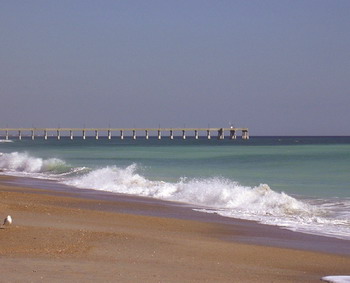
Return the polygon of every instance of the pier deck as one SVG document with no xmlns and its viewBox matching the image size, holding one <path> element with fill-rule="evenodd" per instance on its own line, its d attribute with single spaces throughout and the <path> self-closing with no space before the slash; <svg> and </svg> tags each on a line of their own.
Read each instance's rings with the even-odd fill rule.
<svg viewBox="0 0 350 283">
<path fill-rule="evenodd" d="M 201 133 L 205 132 L 206 139 L 211 139 L 211 133 L 217 133 L 217 139 L 225 139 L 225 133 L 229 133 L 229 139 L 237 139 L 237 133 L 241 132 L 242 139 L 249 139 L 249 133 L 248 128 L 236 128 L 232 127 L 228 128 L 36 128 L 0 128 L 0 137 L 3 136 L 7 140 L 14 136 L 21 140 L 23 135 L 30 136 L 33 140 L 37 137 L 44 137 L 44 139 L 48 139 L 49 134 L 55 133 L 57 139 L 59 139 L 63 136 L 67 136 L 73 139 L 75 134 L 79 133 L 79 134 L 84 140 L 91 133 L 97 139 L 101 136 L 109 137 L 107 138 L 110 139 L 118 133 L 120 139 L 124 139 L 126 133 L 130 133 L 131 138 L 136 139 L 138 134 L 143 133 L 145 138 L 148 139 L 150 135 L 156 136 L 159 140 L 162 138 L 162 134 L 167 133 L 169 138 L 172 139 L 176 136 L 180 136 L 185 140 L 188 133 L 192 133 L 197 140 Z"/>
</svg>

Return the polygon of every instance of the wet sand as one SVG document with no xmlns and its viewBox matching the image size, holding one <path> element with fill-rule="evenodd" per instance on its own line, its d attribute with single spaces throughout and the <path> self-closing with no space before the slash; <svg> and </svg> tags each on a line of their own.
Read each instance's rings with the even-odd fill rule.
<svg viewBox="0 0 350 283">
<path fill-rule="evenodd" d="M 346 248 L 349 241 L 300 234 L 246 221 L 232 220 L 213 215 L 193 212 L 190 207 L 152 200 L 106 194 L 89 194 L 83 191 L 47 190 L 42 187 L 30 188 L 13 184 L 10 177 L 0 177 L 0 218 L 5 218 L 9 213 L 13 218 L 13 225 L 0 229 L 0 266 L 1 282 L 34 282 L 38 281 L 61 282 L 84 282 L 95 281 L 118 282 L 319 282 L 320 278 L 327 275 L 350 273 L 350 251 Z"/>
</svg>

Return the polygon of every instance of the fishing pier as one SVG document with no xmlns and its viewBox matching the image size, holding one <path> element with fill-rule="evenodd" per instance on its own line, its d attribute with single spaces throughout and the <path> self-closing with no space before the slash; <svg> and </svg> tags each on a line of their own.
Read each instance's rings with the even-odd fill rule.
<svg viewBox="0 0 350 283">
<path fill-rule="evenodd" d="M 69 137 L 72 141 L 75 137 L 79 137 L 85 140 L 88 137 L 93 137 L 97 140 L 101 137 L 105 137 L 111 140 L 113 136 L 122 139 L 126 137 L 130 137 L 135 140 L 138 136 L 147 139 L 151 136 L 156 136 L 160 141 L 165 135 L 170 139 L 174 139 L 174 136 L 178 136 L 185 140 L 189 134 L 198 140 L 201 135 L 208 139 L 212 139 L 212 135 L 218 139 L 221 140 L 225 139 L 225 134 L 228 134 L 227 138 L 234 140 L 237 138 L 237 133 L 241 133 L 241 138 L 245 140 L 249 140 L 249 133 L 248 128 L 237 128 L 231 127 L 229 128 L 0 128 L 0 136 L 7 140 L 14 137 L 20 140 L 25 136 L 29 137 L 33 140 L 36 138 L 43 137 L 46 141 L 49 137 L 53 137 L 59 140 L 63 137 Z"/>
</svg>

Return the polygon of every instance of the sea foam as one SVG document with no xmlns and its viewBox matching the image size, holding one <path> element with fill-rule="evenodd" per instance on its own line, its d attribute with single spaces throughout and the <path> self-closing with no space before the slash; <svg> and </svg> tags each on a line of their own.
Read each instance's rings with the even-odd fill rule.
<svg viewBox="0 0 350 283">
<path fill-rule="evenodd" d="M 54 179 L 68 185 L 80 188 L 107 191 L 117 193 L 148 197 L 191 204 L 198 211 L 209 213 L 215 213 L 223 216 L 258 221 L 264 224 L 281 226 L 291 230 L 346 239 L 350 239 L 350 200 L 344 199 L 342 203 L 307 199 L 298 199 L 281 192 L 274 191 L 266 183 L 254 187 L 244 186 L 237 182 L 222 177 L 202 178 L 182 178 L 175 182 L 169 182 L 158 180 L 151 180 L 141 175 L 137 164 L 133 164 L 125 168 L 110 166 L 94 169 L 83 167 L 72 167 L 64 161 L 56 158 L 45 159 L 31 156 L 27 153 L 11 152 L 13 153 L 0 153 L 0 170 L 7 174 L 40 178 Z"/>
<path fill-rule="evenodd" d="M 8 140 L 4 139 L 6 140 L 0 139 L 0 143 L 10 143 L 14 142 L 12 140 Z"/>
<path fill-rule="evenodd" d="M 53 158 L 45 159 L 37 157 L 32 156 L 27 153 L 11 152 L 13 153 L 0 153 L 0 169 L 4 172 L 9 174 L 21 176 L 22 175 L 34 177 L 39 177 L 43 178 L 54 179 L 62 175 L 68 174 L 75 171 L 78 168 L 73 168 L 63 161 L 57 158 Z"/>
<path fill-rule="evenodd" d="M 183 178 L 174 183 L 150 180 L 136 172 L 138 167 L 135 163 L 125 168 L 120 168 L 115 165 L 94 170 L 86 174 L 64 180 L 65 184 L 77 187 L 148 197 L 191 204 L 197 207 L 197 211 L 209 213 L 215 213 L 223 216 L 258 221 L 264 224 L 281 226 L 291 230 L 341 238 L 350 240 L 350 224 L 348 216 L 334 217 L 327 209 L 327 205 L 314 205 L 305 201 L 297 199 L 282 192 L 273 191 L 267 184 L 261 184 L 255 187 L 242 186 L 237 182 L 220 177 L 206 178 Z"/>
<path fill-rule="evenodd" d="M 292 215 L 296 214 L 309 216 L 315 214 L 315 209 L 309 205 L 295 199 L 284 193 L 279 193 L 272 190 L 265 183 L 253 188 L 243 186 L 236 182 L 223 178 L 218 177 L 201 179 L 195 178 L 191 179 L 183 178 L 175 183 L 149 180 L 137 173 L 137 165 L 133 164 L 125 168 L 120 168 L 112 166 L 94 170 L 82 176 L 72 178 L 64 182 L 67 184 L 82 188 L 88 188 L 92 189 L 150 197 L 194 204 L 200 206 L 221 209 L 234 209 L 252 214 L 271 215 Z"/>
<path fill-rule="evenodd" d="M 350 283 L 350 276 L 346 275 L 335 275 L 333 276 L 328 276 L 322 277 L 322 280 L 327 282 L 338 283 Z"/>
</svg>

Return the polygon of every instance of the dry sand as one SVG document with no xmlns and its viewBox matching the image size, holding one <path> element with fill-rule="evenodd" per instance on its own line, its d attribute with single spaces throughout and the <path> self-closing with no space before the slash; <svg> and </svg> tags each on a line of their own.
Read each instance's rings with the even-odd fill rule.
<svg viewBox="0 0 350 283">
<path fill-rule="evenodd" d="M 12 226 L 0 229 L 0 282 L 7 282 L 124 282 L 320 282 L 320 278 L 329 274 L 350 274 L 350 256 L 240 243 L 234 240 L 236 235 L 242 237 L 242 233 L 225 224 L 179 219 L 168 217 L 158 217 L 108 211 L 97 208 L 113 205 L 127 207 L 128 203 L 123 202 L 81 198 L 66 192 L 55 192 L 38 189 L 19 187 L 0 183 L 0 218 L 5 218 L 8 214 L 12 216 L 14 222 Z M 144 206 L 141 201 L 131 206 Z M 153 205 L 150 209 L 157 210 L 157 205 Z M 0 180 L 7 179 L 1 176 Z"/>
</svg>

